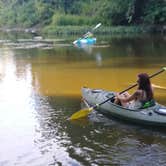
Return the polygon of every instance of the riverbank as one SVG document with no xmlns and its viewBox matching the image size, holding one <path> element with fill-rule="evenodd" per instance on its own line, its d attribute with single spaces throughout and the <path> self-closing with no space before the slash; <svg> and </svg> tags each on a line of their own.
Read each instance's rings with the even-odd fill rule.
<svg viewBox="0 0 166 166">
<path fill-rule="evenodd" d="M 5 32 L 19 32 L 32 33 L 50 35 L 83 35 L 81 34 L 88 32 L 86 31 L 91 31 L 93 27 L 87 26 L 47 26 L 42 28 L 38 26 L 39 27 L 23 28 L 15 27 L 11 28 L 3 27 L 0 28 L 0 31 Z M 94 31 L 95 34 L 107 35 L 116 34 L 153 34 L 157 33 L 162 34 L 166 34 L 166 26 L 146 26 L 142 25 L 136 26 L 103 26 L 102 24 L 102 26 Z"/>
<path fill-rule="evenodd" d="M 138 26 L 103 26 L 99 27 L 101 28 L 96 29 L 94 33 L 99 34 L 105 35 L 110 34 L 129 34 L 152 33 L 166 33 L 166 26 L 145 26 L 142 25 Z M 45 34 L 60 35 L 70 35 L 81 34 L 85 32 L 89 31 L 94 27 L 70 26 L 59 26 L 55 27 L 49 26 L 44 28 L 43 28 L 41 32 Z"/>
</svg>

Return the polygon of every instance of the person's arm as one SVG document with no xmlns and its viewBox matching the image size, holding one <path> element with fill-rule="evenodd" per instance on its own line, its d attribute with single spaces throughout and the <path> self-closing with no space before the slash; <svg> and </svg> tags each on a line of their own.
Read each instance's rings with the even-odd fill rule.
<svg viewBox="0 0 166 166">
<path fill-rule="evenodd" d="M 83 38 L 87 38 L 89 36 L 90 32 L 88 31 L 87 33 L 83 35 Z"/>
<path fill-rule="evenodd" d="M 137 98 L 138 98 L 139 94 L 140 96 L 140 91 L 138 90 L 131 95 L 127 97 L 126 97 L 122 95 L 117 94 L 117 97 L 120 101 L 125 102 L 129 102 Z"/>
</svg>

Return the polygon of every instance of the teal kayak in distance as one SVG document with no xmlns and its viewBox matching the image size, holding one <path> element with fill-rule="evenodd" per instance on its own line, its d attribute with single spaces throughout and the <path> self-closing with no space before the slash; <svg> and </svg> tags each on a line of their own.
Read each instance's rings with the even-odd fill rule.
<svg viewBox="0 0 166 166">
<path fill-rule="evenodd" d="M 132 122 L 137 124 L 154 126 L 163 127 L 161 126 L 166 126 L 166 106 L 164 106 L 156 102 L 155 101 L 155 105 L 152 106 L 147 108 L 134 110 L 132 109 L 125 108 L 119 105 L 115 104 L 111 101 L 109 99 L 109 101 L 101 105 L 100 104 L 96 110 L 97 111 L 103 114 L 108 117 L 113 117 L 118 118 L 122 120 L 124 120 L 128 122 Z M 102 102 L 114 96 L 115 94 L 115 92 L 107 91 L 100 89 L 94 89 L 83 87 L 82 90 L 82 96 L 85 101 L 90 105 L 88 106 L 93 106 Z"/>
<path fill-rule="evenodd" d="M 84 44 L 91 45 L 96 43 L 96 38 L 81 38 L 76 40 L 72 43 L 75 44 L 77 45 L 78 44 Z"/>
</svg>

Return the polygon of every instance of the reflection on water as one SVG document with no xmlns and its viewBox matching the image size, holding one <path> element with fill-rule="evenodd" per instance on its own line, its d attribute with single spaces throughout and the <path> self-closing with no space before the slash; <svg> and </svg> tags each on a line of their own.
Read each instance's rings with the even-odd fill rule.
<svg viewBox="0 0 166 166">
<path fill-rule="evenodd" d="M 31 83 L 32 79 L 31 72 L 31 66 L 28 64 L 26 64 L 24 69 L 16 65 L 13 52 L 10 50 L 6 50 L 1 53 L 0 64 L 1 73 L 0 92 L 1 92 L 0 99 L 0 127 L 1 135 L 0 139 L 1 145 L 0 155 L 1 161 L 7 161 L 7 165 L 9 163 L 8 158 L 15 160 L 16 155 L 21 155 L 30 151 L 31 152 L 34 147 L 29 140 L 33 138 L 34 132 L 33 128 L 35 121 L 33 114 L 34 109 L 33 106 L 34 104 L 32 99 L 31 101 Z M 22 135 L 23 132 L 26 135 Z M 21 148 L 24 147 L 24 150 Z M 27 144 L 24 143 L 27 142 Z"/>
<path fill-rule="evenodd" d="M 81 97 L 80 90 L 82 86 L 88 86 L 92 88 L 99 88 L 117 91 L 121 91 L 135 82 L 137 74 L 141 72 L 154 73 L 164 66 L 166 61 L 165 48 L 165 40 L 162 38 L 124 38 L 120 39 L 116 38 L 105 39 L 104 37 L 98 40 L 97 44 L 90 48 L 90 52 L 76 48 L 71 44 L 73 39 L 70 41 L 55 39 L 50 40 L 41 38 L 36 38 L 29 36 L 25 39 L 17 37 L 14 41 L 3 36 L 0 45 L 0 147 L 0 165 L 10 166 L 12 165 L 23 166 L 70 165 L 78 166 L 83 165 L 154 165 L 165 165 L 166 146 L 165 141 L 166 135 L 165 131 L 157 129 L 147 128 L 140 126 L 135 126 L 118 121 L 114 119 L 108 119 L 104 116 L 99 114 L 94 111 L 88 118 L 73 122 L 67 121 L 67 118 L 73 113 L 79 110 L 81 106 Z M 164 73 L 154 77 L 152 81 L 155 86 L 155 95 L 157 100 L 162 104 L 166 104 L 165 95 L 166 78 Z M 28 47 L 34 44 L 34 46 L 41 42 L 41 47 Z M 48 46 L 51 42 L 51 48 L 46 46 Z M 24 46 L 26 42 L 27 47 Z"/>
</svg>

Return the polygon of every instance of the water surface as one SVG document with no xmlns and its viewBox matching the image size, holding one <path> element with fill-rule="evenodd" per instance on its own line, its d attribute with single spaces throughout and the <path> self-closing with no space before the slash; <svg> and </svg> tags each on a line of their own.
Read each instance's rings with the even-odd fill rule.
<svg viewBox="0 0 166 166">
<path fill-rule="evenodd" d="M 120 91 L 135 83 L 138 73 L 145 72 L 152 74 L 156 72 L 165 66 L 166 58 L 166 39 L 162 36 L 150 36 L 126 37 L 122 38 L 109 36 L 99 36 L 96 44 L 92 46 L 79 48 L 71 44 L 75 37 L 70 39 L 54 37 L 50 38 L 46 37 L 37 37 L 26 34 L 1 34 L 0 45 L 0 147 L 0 165 L 9 166 L 13 165 L 22 166 L 32 166 L 73 165 L 77 166 L 84 165 L 88 166 L 109 165 L 166 165 L 166 146 L 165 142 L 166 134 L 163 130 L 129 124 L 113 119 L 109 119 L 93 111 L 89 118 L 73 122 L 67 121 L 68 117 L 81 108 L 81 94 L 80 90 L 82 86 L 87 86 L 93 88 L 99 88 L 116 91 Z M 166 105 L 166 81 L 165 72 L 152 79 L 154 86 L 156 100 L 161 103 Z"/>
</svg>

